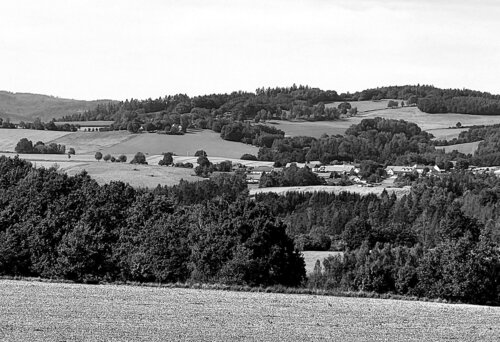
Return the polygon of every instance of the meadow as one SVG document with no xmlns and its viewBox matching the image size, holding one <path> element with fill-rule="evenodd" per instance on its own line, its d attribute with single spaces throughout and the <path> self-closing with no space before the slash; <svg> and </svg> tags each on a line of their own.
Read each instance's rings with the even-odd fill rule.
<svg viewBox="0 0 500 342">
<path fill-rule="evenodd" d="M 115 285 L 91 285 L 0 280 L 0 339 L 7 341 L 210 341 L 428 341 L 498 341 L 500 337 L 500 308 L 494 307 L 380 299 L 336 297 L 255 292 L 236 292 L 202 289 L 164 288 Z"/>
<path fill-rule="evenodd" d="M 13 152 L 18 142 L 23 138 L 27 138 L 35 143 L 38 141 L 41 141 L 45 143 L 64 136 L 72 133 L 67 132 L 34 130 L 23 129 L 0 129 L 0 151 L 8 151 Z"/>
<path fill-rule="evenodd" d="M 475 142 L 459 144 L 445 146 L 437 147 L 435 148 L 440 148 L 444 149 L 446 153 L 456 150 L 459 152 L 466 154 L 473 154 L 477 150 L 479 145 L 481 141 L 476 141 L 478 142 Z"/>
</svg>

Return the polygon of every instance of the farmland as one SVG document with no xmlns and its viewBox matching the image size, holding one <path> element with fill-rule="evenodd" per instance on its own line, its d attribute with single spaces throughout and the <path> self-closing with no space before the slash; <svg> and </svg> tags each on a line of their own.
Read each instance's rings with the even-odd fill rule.
<svg viewBox="0 0 500 342">
<path fill-rule="evenodd" d="M 40 141 L 46 142 L 71 134 L 67 132 L 51 131 L 33 130 L 23 129 L 0 129 L 0 151 L 14 151 L 17 144 L 19 140 L 23 138 L 27 138 L 35 143 L 35 142 Z"/>
<path fill-rule="evenodd" d="M 323 341 L 330 340 L 367 341 L 431 341 L 497 341 L 500 337 L 500 308 L 494 307 L 389 300 L 246 292 L 231 292 L 212 290 L 104 285 L 100 286 L 0 280 L 0 339 L 10 341 L 60 341 L 64 340 L 119 341 L 129 340 L 140 341 L 161 341 L 176 340 L 207 341 L 254 340 L 263 341 Z"/>
</svg>

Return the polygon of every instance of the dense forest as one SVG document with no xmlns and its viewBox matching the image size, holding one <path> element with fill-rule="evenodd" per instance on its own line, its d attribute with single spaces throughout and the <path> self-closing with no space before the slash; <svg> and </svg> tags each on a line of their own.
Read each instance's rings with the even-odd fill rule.
<svg viewBox="0 0 500 342">
<path fill-rule="evenodd" d="M 475 303 L 500 303 L 500 287 L 500 180 L 495 176 L 458 172 L 439 177 L 418 178 L 409 193 L 401 198 L 384 193 L 379 197 L 372 195 L 313 193 L 263 194 L 250 201 L 244 179 L 237 175 L 219 175 L 203 182 L 192 183 L 184 182 L 172 187 L 158 187 L 153 190 L 135 189 L 119 181 L 100 186 L 85 173 L 69 176 L 54 169 L 33 169 L 31 164 L 17 158 L 0 157 L 0 275 L 35 276 L 91 282 L 107 281 L 174 282 L 211 282 L 257 286 L 280 285 L 332 290 L 371 291 Z M 345 251 L 343 258 L 329 258 L 309 278 L 305 279 L 304 262 L 297 249 L 336 249 Z"/>
</svg>

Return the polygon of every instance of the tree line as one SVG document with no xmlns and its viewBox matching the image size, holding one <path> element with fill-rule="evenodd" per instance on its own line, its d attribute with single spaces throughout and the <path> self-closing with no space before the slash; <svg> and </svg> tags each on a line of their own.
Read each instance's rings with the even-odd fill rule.
<svg viewBox="0 0 500 342">
<path fill-rule="evenodd" d="M 244 179 L 234 176 L 219 177 L 199 183 L 182 182 L 174 187 L 159 187 L 153 190 L 137 189 L 121 182 L 114 182 L 100 186 L 84 172 L 74 176 L 69 176 L 54 169 L 32 168 L 31 164 L 18 158 L 0 157 L 0 274 L 15 276 L 36 276 L 88 282 L 110 281 L 169 282 L 218 282 L 256 286 L 281 285 L 298 287 L 305 279 L 304 261 L 294 246 L 293 240 L 286 234 L 284 224 L 270 215 L 268 209 L 257 203 L 248 200 Z"/>
</svg>

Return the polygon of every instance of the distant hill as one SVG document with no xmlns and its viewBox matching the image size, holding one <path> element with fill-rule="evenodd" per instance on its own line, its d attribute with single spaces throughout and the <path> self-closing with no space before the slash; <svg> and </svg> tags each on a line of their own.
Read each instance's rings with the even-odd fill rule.
<svg viewBox="0 0 500 342">
<path fill-rule="evenodd" d="M 67 99 L 44 95 L 25 93 L 14 93 L 6 91 L 0 91 L 0 117 L 5 118 L 10 118 L 12 122 L 21 121 L 32 121 L 35 117 L 40 117 L 42 121 L 48 121 L 54 118 L 60 118 L 64 116 L 82 112 L 94 108 L 99 104 L 106 104 L 110 102 L 118 102 L 111 100 L 100 100 L 90 101 Z"/>
</svg>

